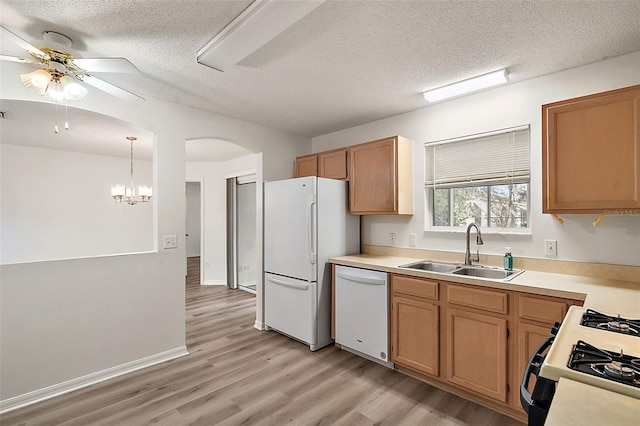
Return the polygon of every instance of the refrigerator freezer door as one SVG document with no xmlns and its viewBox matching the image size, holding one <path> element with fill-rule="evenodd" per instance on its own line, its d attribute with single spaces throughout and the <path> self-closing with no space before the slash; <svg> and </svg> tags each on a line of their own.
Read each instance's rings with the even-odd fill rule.
<svg viewBox="0 0 640 426">
<path fill-rule="evenodd" d="M 315 351 L 316 335 L 317 302 L 316 289 L 316 283 L 298 280 L 266 273 L 265 278 L 265 324 L 269 327 L 309 344 Z"/>
<path fill-rule="evenodd" d="M 317 242 L 316 233 L 316 188 L 317 182 L 314 176 L 280 181 L 266 182 L 264 189 L 264 221 L 265 271 L 310 282 L 317 280 L 316 255 Z"/>
</svg>

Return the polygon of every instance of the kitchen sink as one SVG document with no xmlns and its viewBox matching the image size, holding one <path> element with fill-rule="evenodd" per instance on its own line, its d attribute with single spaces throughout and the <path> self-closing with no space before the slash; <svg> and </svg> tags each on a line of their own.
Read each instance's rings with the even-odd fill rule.
<svg viewBox="0 0 640 426">
<path fill-rule="evenodd" d="M 511 279 L 517 275 L 523 272 L 523 270 L 507 270 L 499 268 L 475 267 L 464 266 L 451 272 L 455 275 L 461 275 L 489 279 L 505 281 Z"/>
<path fill-rule="evenodd" d="M 523 270 L 507 270 L 500 268 L 495 268 L 480 266 L 469 266 L 458 264 L 430 261 L 426 260 L 398 266 L 401 268 L 439 273 L 451 276 L 466 276 L 483 279 L 499 281 L 508 281 L 523 272 Z"/>
<path fill-rule="evenodd" d="M 427 261 L 421 261 L 399 266 L 401 268 L 405 268 L 410 269 L 427 271 L 441 273 L 450 273 L 461 267 L 461 265 L 448 263 Z"/>
</svg>

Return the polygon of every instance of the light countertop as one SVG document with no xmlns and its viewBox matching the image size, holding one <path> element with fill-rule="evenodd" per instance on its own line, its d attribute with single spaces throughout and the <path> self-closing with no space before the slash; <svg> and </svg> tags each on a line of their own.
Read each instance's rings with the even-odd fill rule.
<svg viewBox="0 0 640 426">
<path fill-rule="evenodd" d="M 583 426 L 596 425 L 634 426 L 640 424 L 640 400 L 569 379 L 561 378 L 558 383 L 555 395 L 544 426 L 556 426 L 579 425 Z"/>
<path fill-rule="evenodd" d="M 570 275 L 532 271 L 525 271 L 509 281 L 503 282 L 463 276 L 454 276 L 430 272 L 399 268 L 400 265 L 411 263 L 421 259 L 403 257 L 360 254 L 355 254 L 328 259 L 331 263 L 368 269 L 373 269 L 393 273 L 446 281 L 452 281 L 507 290 L 564 298 L 584 301 L 584 307 L 605 312 L 612 312 L 627 317 L 636 318 L 640 317 L 640 283 Z"/>
</svg>

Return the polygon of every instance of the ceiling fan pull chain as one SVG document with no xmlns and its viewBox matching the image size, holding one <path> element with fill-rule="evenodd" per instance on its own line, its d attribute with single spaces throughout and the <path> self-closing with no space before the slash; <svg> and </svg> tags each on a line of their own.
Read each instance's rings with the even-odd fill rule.
<svg viewBox="0 0 640 426">
<path fill-rule="evenodd" d="M 65 103 L 65 130 L 69 130 L 68 117 L 68 100 L 66 100 Z"/>
<path fill-rule="evenodd" d="M 58 134 L 59 130 L 58 131 L 57 118 L 58 114 L 56 113 L 58 112 L 57 103 L 54 103 L 55 110 L 54 117 L 54 133 L 57 134 Z"/>
</svg>

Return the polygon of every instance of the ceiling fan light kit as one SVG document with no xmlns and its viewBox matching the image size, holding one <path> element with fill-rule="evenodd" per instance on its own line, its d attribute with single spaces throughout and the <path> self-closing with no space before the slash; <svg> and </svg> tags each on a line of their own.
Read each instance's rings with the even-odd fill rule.
<svg viewBox="0 0 640 426">
<path fill-rule="evenodd" d="M 24 85 L 28 88 L 40 95 L 44 95 L 46 91 L 48 86 L 52 80 L 52 76 L 47 70 L 43 69 L 39 69 L 30 73 L 21 74 L 21 80 Z"/>
<path fill-rule="evenodd" d="M 42 69 L 29 73 L 21 75 L 21 82 L 28 88 L 49 100 L 56 102 L 74 101 L 82 99 L 87 95 L 88 91 L 68 75 L 59 72 L 53 69 Z"/>
<path fill-rule="evenodd" d="M 507 83 L 509 81 L 508 76 L 507 69 L 506 68 L 484 74 L 444 86 L 426 91 L 423 94 L 425 99 L 430 102 L 434 102 L 474 92 L 491 87 Z"/>
</svg>

